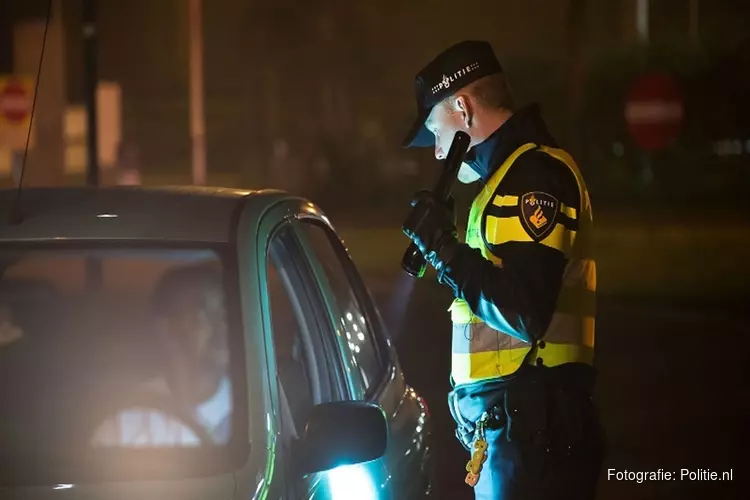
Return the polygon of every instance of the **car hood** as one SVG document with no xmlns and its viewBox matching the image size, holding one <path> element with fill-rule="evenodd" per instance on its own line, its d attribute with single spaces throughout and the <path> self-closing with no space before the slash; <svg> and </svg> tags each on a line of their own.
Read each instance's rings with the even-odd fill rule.
<svg viewBox="0 0 750 500">
<path fill-rule="evenodd" d="M 235 483 L 233 475 L 228 474 L 221 476 L 207 478 L 172 481 L 147 481 L 113 482 L 94 484 L 61 484 L 53 486 L 17 487 L 0 487 L 0 498 L 12 498 L 16 500 L 150 500 L 208 500 L 230 500 L 234 497 Z"/>
</svg>

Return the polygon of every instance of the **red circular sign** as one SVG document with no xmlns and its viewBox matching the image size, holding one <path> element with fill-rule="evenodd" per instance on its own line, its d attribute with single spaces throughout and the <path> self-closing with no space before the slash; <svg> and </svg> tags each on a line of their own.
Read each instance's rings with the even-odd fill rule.
<svg viewBox="0 0 750 500">
<path fill-rule="evenodd" d="M 31 111 L 31 99 L 23 85 L 17 82 L 9 81 L 4 87 L 0 88 L 0 115 L 6 120 L 12 123 L 21 123 L 27 118 Z"/>
<path fill-rule="evenodd" d="M 630 88 L 626 96 L 625 117 L 630 135 L 640 148 L 650 151 L 664 149 L 677 137 L 683 118 L 683 100 L 679 85 L 673 77 L 663 74 L 653 74 L 638 78 Z"/>
</svg>

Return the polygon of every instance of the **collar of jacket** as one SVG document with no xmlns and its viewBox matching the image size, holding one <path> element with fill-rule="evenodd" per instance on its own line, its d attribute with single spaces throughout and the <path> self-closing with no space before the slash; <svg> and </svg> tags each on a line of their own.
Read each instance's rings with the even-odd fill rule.
<svg viewBox="0 0 750 500">
<path fill-rule="evenodd" d="M 499 166 L 519 147 L 524 144 L 530 142 L 553 147 L 557 146 L 541 116 L 539 105 L 535 103 L 518 110 L 483 142 L 473 147 L 467 154 L 465 161 L 481 178 L 482 183 L 486 183 Z"/>
</svg>

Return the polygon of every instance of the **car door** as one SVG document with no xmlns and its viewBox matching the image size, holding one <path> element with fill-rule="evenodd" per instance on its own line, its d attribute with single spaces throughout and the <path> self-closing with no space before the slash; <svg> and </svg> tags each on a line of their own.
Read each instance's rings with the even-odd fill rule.
<svg viewBox="0 0 750 500">
<path fill-rule="evenodd" d="M 326 317 L 322 313 L 322 303 L 312 274 L 290 223 L 284 219 L 271 233 L 265 255 L 264 274 L 261 279 L 268 337 L 272 345 L 269 361 L 270 371 L 275 374 L 276 412 L 280 434 L 279 445 L 276 451 L 280 458 L 278 462 L 282 469 L 277 477 L 284 477 L 285 498 L 305 499 L 348 498 L 331 492 L 331 488 L 337 488 L 339 471 L 325 472 L 304 477 L 299 476 L 293 468 L 293 444 L 303 431 L 313 405 L 342 400 L 349 397 L 339 352 L 325 325 Z"/>
<path fill-rule="evenodd" d="M 303 214 L 294 224 L 324 299 L 328 321 L 346 369 L 349 391 L 353 399 L 374 401 L 382 406 L 389 420 L 390 436 L 388 449 L 384 458 L 378 461 L 377 467 L 383 467 L 384 471 L 372 471 L 373 474 L 385 474 L 384 491 L 388 490 L 394 498 L 403 499 L 422 498 L 429 487 L 426 444 L 423 439 L 426 432 L 424 428 L 425 410 L 415 393 L 405 384 L 395 351 L 386 333 L 377 309 L 354 264 L 333 228 L 321 217 Z"/>
</svg>

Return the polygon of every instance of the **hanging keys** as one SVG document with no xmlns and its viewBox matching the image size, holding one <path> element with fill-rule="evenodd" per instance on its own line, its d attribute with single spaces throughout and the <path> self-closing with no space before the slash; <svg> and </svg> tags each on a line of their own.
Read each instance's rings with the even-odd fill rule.
<svg viewBox="0 0 750 500">
<path fill-rule="evenodd" d="M 466 484 L 474 487 L 478 482 L 483 463 L 486 461 L 486 453 L 488 445 L 486 441 L 484 432 L 487 418 L 486 412 L 477 424 L 477 430 L 475 439 L 473 443 L 471 459 L 467 462 L 466 467 L 467 475 L 465 479 Z"/>
<path fill-rule="evenodd" d="M 475 487 L 478 482 L 479 478 L 479 475 L 472 474 L 470 471 L 465 478 L 465 483 L 471 487 Z"/>
<path fill-rule="evenodd" d="M 487 442 L 482 438 L 478 438 L 473 445 L 472 458 L 468 462 L 465 469 L 473 474 L 478 475 L 484 462 L 485 462 L 486 458 Z"/>
</svg>

